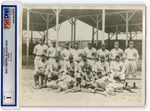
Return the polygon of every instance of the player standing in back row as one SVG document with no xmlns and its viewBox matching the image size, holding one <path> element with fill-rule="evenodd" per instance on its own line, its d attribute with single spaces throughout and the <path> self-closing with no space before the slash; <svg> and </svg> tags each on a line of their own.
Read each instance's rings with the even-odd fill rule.
<svg viewBox="0 0 150 111">
<path fill-rule="evenodd" d="M 48 47 L 47 54 L 47 55 L 49 59 L 49 63 L 51 63 L 55 60 L 55 56 L 57 53 L 60 57 L 61 53 L 61 49 L 58 47 L 56 47 L 56 40 L 54 40 L 52 41 L 52 45 L 49 49 Z"/>
<path fill-rule="evenodd" d="M 125 53 L 125 60 L 126 58 L 125 63 L 125 67 L 127 76 L 129 76 L 130 73 L 133 77 L 136 77 L 137 66 L 137 62 L 139 58 L 139 56 L 138 51 L 132 46 L 134 46 L 134 42 L 132 41 L 130 41 L 129 44 L 129 48 L 126 49 L 124 53 Z"/>
<path fill-rule="evenodd" d="M 47 52 L 48 47 L 45 43 L 44 45 L 44 39 L 42 38 L 39 39 L 39 44 L 34 47 L 33 54 L 35 54 L 34 64 L 35 66 L 40 59 L 41 59 L 41 55 L 48 53 Z"/>
<path fill-rule="evenodd" d="M 96 55 L 97 51 L 93 46 L 92 48 L 92 43 L 90 41 L 88 44 L 88 48 L 87 46 L 83 51 L 87 56 L 87 59 L 91 60 L 95 65 L 96 59 Z"/>
<path fill-rule="evenodd" d="M 110 54 L 108 50 L 106 48 L 106 44 L 104 43 L 101 44 L 101 50 L 100 48 L 97 52 L 97 57 L 100 61 L 101 54 L 102 55 L 106 56 L 104 57 L 106 62 L 107 60 L 108 62 L 110 55 Z"/>
<path fill-rule="evenodd" d="M 115 61 L 116 56 L 119 56 L 121 61 L 123 58 L 123 50 L 119 48 L 119 43 L 117 42 L 114 43 L 114 47 L 110 52 L 110 57 L 112 61 Z"/>
</svg>

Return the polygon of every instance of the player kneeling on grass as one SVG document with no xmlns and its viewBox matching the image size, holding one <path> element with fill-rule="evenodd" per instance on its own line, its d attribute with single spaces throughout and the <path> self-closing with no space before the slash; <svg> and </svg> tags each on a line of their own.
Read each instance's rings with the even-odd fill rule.
<svg viewBox="0 0 150 111">
<path fill-rule="evenodd" d="M 45 76 L 45 72 L 47 67 L 47 63 L 46 56 L 47 55 L 43 54 L 41 55 L 41 59 L 37 62 L 35 66 L 34 77 L 34 84 L 35 86 L 39 85 L 39 76 L 41 76 L 41 85 L 43 85 L 43 81 Z"/>
<path fill-rule="evenodd" d="M 125 80 L 125 69 L 124 65 L 120 60 L 120 56 L 117 55 L 115 61 L 112 62 L 110 68 L 111 74 L 110 75 L 111 79 L 119 80 L 121 83 L 121 81 L 124 82 Z"/>
</svg>

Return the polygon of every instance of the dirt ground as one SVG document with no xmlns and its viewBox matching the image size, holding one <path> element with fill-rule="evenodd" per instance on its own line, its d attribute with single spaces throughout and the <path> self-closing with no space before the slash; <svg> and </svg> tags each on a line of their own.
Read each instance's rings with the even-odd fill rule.
<svg viewBox="0 0 150 111">
<path fill-rule="evenodd" d="M 59 93 L 53 92 L 55 91 L 48 88 L 38 89 L 34 89 L 33 86 L 33 74 L 32 74 L 34 70 L 32 69 L 23 69 L 22 71 L 20 89 L 20 93 L 19 98 L 21 107 L 22 106 L 115 106 L 119 105 L 124 106 L 134 106 L 141 105 L 143 104 L 141 100 L 141 88 L 136 89 L 132 89 L 137 93 L 130 93 L 126 91 L 124 91 L 121 93 L 116 93 L 116 95 L 114 96 L 109 96 L 105 97 L 105 96 L 99 94 L 87 93 L 75 92 L 77 93 L 70 93 L 66 94 L 63 92 Z M 138 81 L 137 86 L 140 87 L 141 83 L 141 81 Z M 138 75 L 140 78 L 140 74 L 141 74 L 139 71 Z M 128 84 L 131 85 L 132 85 L 132 83 Z"/>
</svg>

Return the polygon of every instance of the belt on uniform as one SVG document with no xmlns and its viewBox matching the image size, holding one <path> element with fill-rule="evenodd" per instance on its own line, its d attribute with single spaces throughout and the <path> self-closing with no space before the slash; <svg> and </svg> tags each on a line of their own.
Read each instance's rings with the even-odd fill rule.
<svg viewBox="0 0 150 111">
<path fill-rule="evenodd" d="M 127 59 L 130 61 L 134 61 L 134 59 Z"/>
<path fill-rule="evenodd" d="M 35 56 L 41 57 L 41 55 L 37 55 Z"/>
<path fill-rule="evenodd" d="M 56 57 L 50 57 L 48 58 L 53 58 L 54 59 Z"/>
</svg>

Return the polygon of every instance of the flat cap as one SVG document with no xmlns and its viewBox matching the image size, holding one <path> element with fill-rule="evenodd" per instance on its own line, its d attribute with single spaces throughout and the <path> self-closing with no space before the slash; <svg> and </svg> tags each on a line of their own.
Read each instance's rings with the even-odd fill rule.
<svg viewBox="0 0 150 111">
<path fill-rule="evenodd" d="M 86 57 L 88 56 L 84 53 L 82 53 L 82 57 Z"/>
</svg>

